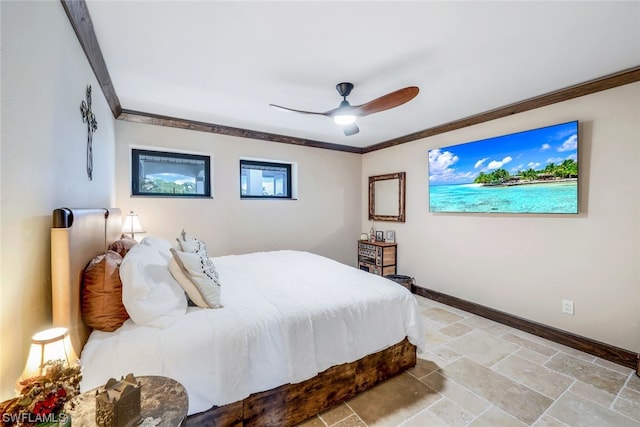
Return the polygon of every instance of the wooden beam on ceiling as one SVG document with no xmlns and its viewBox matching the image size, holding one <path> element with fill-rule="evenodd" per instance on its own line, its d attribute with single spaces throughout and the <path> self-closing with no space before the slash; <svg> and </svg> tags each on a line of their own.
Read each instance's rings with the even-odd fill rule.
<svg viewBox="0 0 640 427">
<path fill-rule="evenodd" d="M 102 90 L 113 115 L 116 119 L 120 116 L 122 109 L 114 88 L 95 33 L 91 18 L 89 14 L 86 2 L 83 0 L 61 0 L 62 5 L 73 28 L 80 43 L 97 80 Z"/>
<path fill-rule="evenodd" d="M 118 119 L 132 122 L 171 127 L 189 130 L 213 133 L 245 138 L 297 145 L 308 147 L 320 148 L 353 153 L 361 154 L 363 150 L 359 147 L 355 147 L 320 141 L 306 139 L 276 134 L 220 125 L 209 123 L 165 116 L 149 113 L 128 110 L 124 109 Z"/>
</svg>

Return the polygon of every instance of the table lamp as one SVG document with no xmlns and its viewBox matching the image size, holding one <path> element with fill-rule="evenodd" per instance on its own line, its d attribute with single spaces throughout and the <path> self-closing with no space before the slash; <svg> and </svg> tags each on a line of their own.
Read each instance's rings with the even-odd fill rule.
<svg viewBox="0 0 640 427">
<path fill-rule="evenodd" d="M 65 361 L 69 367 L 79 359 L 73 350 L 67 328 L 61 327 L 57 327 L 41 331 L 34 334 L 31 339 L 31 346 L 25 367 L 16 384 L 16 390 L 20 391 L 22 387 L 19 383 L 31 377 L 42 375 L 43 373 L 42 365 L 47 362 L 60 359 Z"/>
<path fill-rule="evenodd" d="M 123 234 L 129 234 L 132 239 L 136 239 L 134 238 L 135 233 L 145 233 L 145 232 L 140 223 L 138 215 L 132 211 L 127 215 L 126 215 L 122 229 Z"/>
</svg>

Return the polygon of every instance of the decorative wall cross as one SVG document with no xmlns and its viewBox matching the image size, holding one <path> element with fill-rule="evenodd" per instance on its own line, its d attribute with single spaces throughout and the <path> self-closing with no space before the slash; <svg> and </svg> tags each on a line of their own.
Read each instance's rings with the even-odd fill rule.
<svg viewBox="0 0 640 427">
<path fill-rule="evenodd" d="M 81 106 L 81 110 L 83 122 L 87 123 L 87 129 L 88 133 L 87 140 L 87 172 L 89 180 L 92 180 L 93 166 L 92 141 L 92 135 L 97 129 L 97 122 L 94 114 L 91 109 L 91 84 L 87 88 L 86 93 L 87 101 L 82 101 Z"/>
</svg>

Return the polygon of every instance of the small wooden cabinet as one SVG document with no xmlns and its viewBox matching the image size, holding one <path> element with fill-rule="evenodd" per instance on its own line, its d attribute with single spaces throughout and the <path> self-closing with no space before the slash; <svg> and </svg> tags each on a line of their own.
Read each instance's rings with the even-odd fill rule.
<svg viewBox="0 0 640 427">
<path fill-rule="evenodd" d="M 397 274 L 397 243 L 379 242 L 371 242 L 362 240 L 358 242 L 358 268 L 371 273 L 383 276 Z"/>
</svg>

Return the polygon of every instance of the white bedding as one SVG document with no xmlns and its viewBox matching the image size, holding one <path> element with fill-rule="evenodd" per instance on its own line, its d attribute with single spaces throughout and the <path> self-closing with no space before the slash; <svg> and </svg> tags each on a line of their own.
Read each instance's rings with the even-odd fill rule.
<svg viewBox="0 0 640 427">
<path fill-rule="evenodd" d="M 115 332 L 93 331 L 82 352 L 83 376 L 81 391 L 102 385 L 111 377 L 118 378 L 131 372 L 135 375 L 163 375 L 176 379 L 186 387 L 189 397 L 189 414 L 201 412 L 215 405 L 222 405 L 241 400 L 256 392 L 268 390 L 284 384 L 303 381 L 334 365 L 351 362 L 400 342 L 405 336 L 420 349 L 423 344 L 422 326 L 416 302 L 408 290 L 394 282 L 317 255 L 294 251 L 275 251 L 213 258 L 222 284 L 222 309 L 204 309 L 190 306 L 185 315 L 166 329 L 137 325 L 129 320 Z"/>
</svg>

